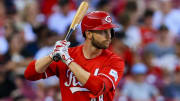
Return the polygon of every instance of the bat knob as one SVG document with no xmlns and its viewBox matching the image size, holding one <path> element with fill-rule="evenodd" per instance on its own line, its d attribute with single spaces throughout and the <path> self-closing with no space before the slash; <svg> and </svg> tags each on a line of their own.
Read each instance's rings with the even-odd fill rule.
<svg viewBox="0 0 180 101">
<path fill-rule="evenodd" d="M 53 58 L 54 61 L 57 62 L 60 60 L 61 60 L 61 56 L 58 54 L 56 54 Z"/>
</svg>

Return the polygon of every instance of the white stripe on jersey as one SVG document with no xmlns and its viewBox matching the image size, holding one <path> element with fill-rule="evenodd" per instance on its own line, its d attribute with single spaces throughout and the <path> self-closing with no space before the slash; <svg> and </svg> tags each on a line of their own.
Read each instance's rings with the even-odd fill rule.
<svg viewBox="0 0 180 101">
<path fill-rule="evenodd" d="M 112 84 L 114 89 L 115 89 L 115 86 L 113 80 L 108 76 L 102 73 L 97 74 L 100 75 L 101 75 L 106 77 L 110 80 Z"/>
</svg>

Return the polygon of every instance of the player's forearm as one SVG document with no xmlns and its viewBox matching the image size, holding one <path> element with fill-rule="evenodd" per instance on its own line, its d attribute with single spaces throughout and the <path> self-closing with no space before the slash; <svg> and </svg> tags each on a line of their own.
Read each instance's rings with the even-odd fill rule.
<svg viewBox="0 0 180 101">
<path fill-rule="evenodd" d="M 70 69 L 76 77 L 77 78 L 79 82 L 82 82 L 80 83 L 84 85 L 86 83 L 90 76 L 90 73 L 85 70 L 79 65 L 75 62 L 71 62 L 73 63 L 70 63 L 69 67 Z"/>
<path fill-rule="evenodd" d="M 45 72 L 45 71 L 49 65 L 53 60 L 48 56 L 46 56 L 36 61 L 35 66 L 35 68 L 36 72 L 41 73 Z"/>
<path fill-rule="evenodd" d="M 110 83 L 109 85 L 109 80 L 108 82 L 105 78 L 105 80 L 100 79 L 100 77 L 95 76 L 91 74 L 85 70 L 79 65 L 75 62 L 71 62 L 69 66 L 70 69 L 76 77 L 80 83 L 84 85 L 83 86 L 90 90 L 91 92 L 94 96 L 98 96 L 102 94 L 104 90 L 105 87 L 108 91 L 110 87 L 111 89 L 111 86 L 107 86 L 112 84 Z"/>
</svg>

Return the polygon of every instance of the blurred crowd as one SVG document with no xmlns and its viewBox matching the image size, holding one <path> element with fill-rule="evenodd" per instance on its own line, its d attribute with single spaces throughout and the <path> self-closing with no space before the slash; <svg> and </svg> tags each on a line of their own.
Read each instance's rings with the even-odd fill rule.
<svg viewBox="0 0 180 101">
<path fill-rule="evenodd" d="M 113 19 L 113 22 L 119 25 L 121 27 L 114 29 L 115 33 L 111 45 L 109 49 L 124 59 L 126 65 L 124 75 L 117 88 L 114 101 L 180 101 L 180 0 L 89 0 L 89 11 L 99 10 L 109 12 Z M 0 0 L 0 101 L 61 101 L 61 94 L 57 77 L 51 77 L 45 80 L 41 80 L 33 82 L 25 80 L 23 74 L 28 63 L 34 59 L 38 59 L 49 54 L 53 48 L 54 43 L 58 40 L 62 40 L 66 34 L 78 7 L 82 0 Z M 80 44 L 85 40 L 82 36 L 80 26 L 77 29 L 70 37 L 71 48 Z"/>
</svg>

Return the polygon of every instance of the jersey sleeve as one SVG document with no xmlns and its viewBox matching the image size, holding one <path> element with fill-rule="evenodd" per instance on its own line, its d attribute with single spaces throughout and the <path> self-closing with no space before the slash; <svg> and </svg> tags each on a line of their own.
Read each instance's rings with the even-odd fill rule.
<svg viewBox="0 0 180 101">
<path fill-rule="evenodd" d="M 124 72 L 124 62 L 121 58 L 117 57 L 116 58 L 110 59 L 107 65 L 105 65 L 103 69 L 99 71 L 101 72 L 98 73 L 98 76 L 100 76 L 105 79 L 106 79 L 110 82 L 111 82 L 113 89 L 115 89 L 118 83 L 122 77 Z"/>
<path fill-rule="evenodd" d="M 110 59 L 110 61 L 108 61 L 107 65 L 104 66 L 100 71 L 97 76 L 93 76 L 95 75 L 91 74 L 88 80 L 84 86 L 89 89 L 91 93 L 91 97 L 96 97 L 104 93 L 105 92 L 109 92 L 111 90 L 115 89 L 117 85 L 123 74 L 124 68 L 124 61 L 122 59 L 118 58 L 112 58 L 114 59 Z"/>
<path fill-rule="evenodd" d="M 44 79 L 51 76 L 56 75 L 57 75 L 58 70 L 57 63 L 56 62 L 52 62 L 48 67 L 44 73 L 40 73 L 36 72 L 35 68 L 35 64 L 36 60 L 35 60 L 31 62 L 27 67 L 25 71 L 24 76 L 27 80 L 32 80 L 33 81 L 41 79 Z"/>
</svg>

